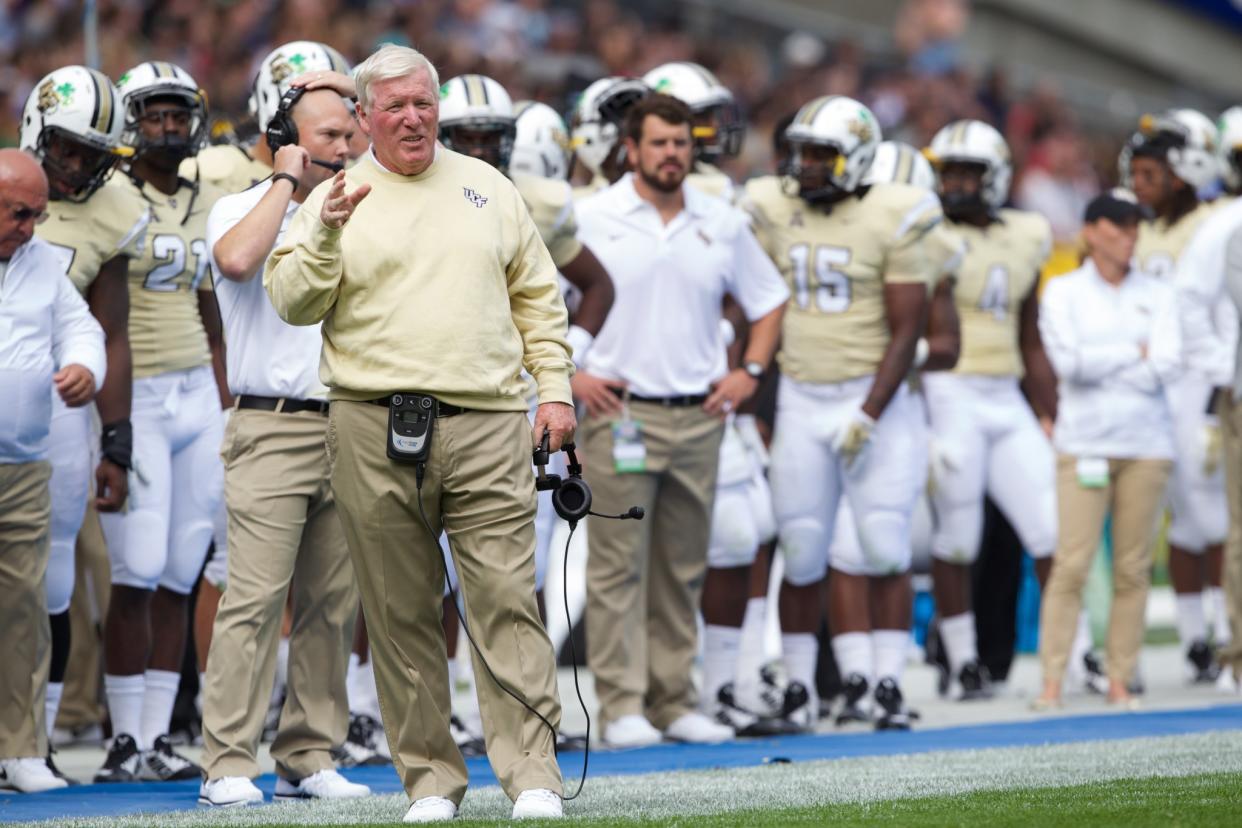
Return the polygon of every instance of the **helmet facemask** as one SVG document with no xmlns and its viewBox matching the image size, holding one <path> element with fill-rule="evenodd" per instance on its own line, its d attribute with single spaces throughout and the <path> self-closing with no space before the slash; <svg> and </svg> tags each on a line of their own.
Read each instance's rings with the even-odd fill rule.
<svg viewBox="0 0 1242 828">
<path fill-rule="evenodd" d="M 141 159 L 160 169 L 176 170 L 184 159 L 195 155 L 205 142 L 208 128 L 205 105 L 201 95 L 166 88 L 152 90 L 147 94 L 131 97 L 127 110 L 126 139 L 135 150 L 135 160 Z M 149 133 L 159 129 L 159 137 L 151 137 Z M 166 106 L 157 108 L 155 104 L 173 104 L 171 108 Z"/>
<path fill-rule="evenodd" d="M 987 187 L 988 166 L 981 162 L 958 160 L 948 160 L 941 163 L 939 177 L 939 195 L 945 216 L 953 221 L 967 221 L 985 216 L 991 213 L 991 208 L 984 195 Z"/>
<path fill-rule="evenodd" d="M 735 102 L 716 104 L 694 112 L 694 123 L 692 132 L 695 142 L 695 159 L 705 163 L 715 163 L 723 158 L 734 158 L 739 154 L 745 134 L 745 125 L 740 113 L 740 109 Z"/>
<path fill-rule="evenodd" d="M 469 119 L 446 126 L 442 124 L 440 128 L 440 140 L 449 149 L 484 161 L 502 172 L 507 172 L 513 150 L 516 127 L 512 121 L 507 122 Z"/>
<path fill-rule="evenodd" d="M 850 195 L 851 191 L 844 187 L 847 157 L 835 143 L 790 141 L 789 180 L 796 184 L 798 197 L 814 206 L 830 206 Z"/>
</svg>

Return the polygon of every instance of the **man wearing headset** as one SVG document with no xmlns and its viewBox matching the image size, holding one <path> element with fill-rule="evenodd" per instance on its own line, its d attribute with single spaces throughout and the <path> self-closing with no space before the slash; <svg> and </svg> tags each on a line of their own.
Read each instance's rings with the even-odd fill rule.
<svg viewBox="0 0 1242 828">
<path fill-rule="evenodd" d="M 251 779 L 260 773 L 256 755 L 273 678 L 283 609 L 290 582 L 294 590 L 288 693 L 272 751 L 278 773 L 276 799 L 353 797 L 370 793 L 366 786 L 348 782 L 336 772 L 330 750 L 344 740 L 348 719 L 345 673 L 358 598 L 344 538 L 329 484 L 326 452 L 327 390 L 318 379 L 320 326 L 294 327 L 280 320 L 256 276 L 306 196 L 346 160 L 356 123 L 337 90 L 293 88 L 285 92 L 275 113 L 264 125 L 266 146 L 273 151 L 274 172 L 265 182 L 219 201 L 208 218 L 207 239 L 220 280 L 217 292 L 227 339 L 229 384 L 237 403 L 222 446 L 229 527 L 228 585 L 217 613 L 208 664 L 203 717 L 205 781 L 201 784 L 199 802 L 216 807 L 263 800 Z"/>
</svg>

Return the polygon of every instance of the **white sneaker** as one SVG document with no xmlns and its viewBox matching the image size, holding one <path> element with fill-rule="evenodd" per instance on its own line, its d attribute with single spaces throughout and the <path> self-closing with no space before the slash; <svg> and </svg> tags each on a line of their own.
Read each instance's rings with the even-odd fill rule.
<svg viewBox="0 0 1242 828">
<path fill-rule="evenodd" d="M 643 747 L 658 744 L 662 739 L 661 733 L 650 724 L 645 717 L 635 714 L 623 716 L 608 724 L 604 731 L 603 740 L 608 747 L 617 748 L 630 748 Z"/>
<path fill-rule="evenodd" d="M 515 801 L 511 815 L 511 819 L 546 818 L 558 818 L 563 817 L 562 796 L 548 789 L 529 789 L 521 793 Z"/>
<path fill-rule="evenodd" d="M 273 800 L 322 799 L 341 799 L 368 796 L 371 792 L 368 786 L 350 782 L 333 769 L 324 769 L 302 779 L 295 783 L 278 777 Z"/>
<path fill-rule="evenodd" d="M 263 794 L 248 777 L 231 776 L 201 782 L 198 802 L 202 805 L 223 807 L 259 804 L 263 803 Z"/>
<path fill-rule="evenodd" d="M 1215 685 L 1217 691 L 1226 694 L 1237 694 L 1239 691 L 1239 683 L 1232 669 L 1227 667 L 1221 669 Z"/>
<path fill-rule="evenodd" d="M 48 766 L 44 757 L 36 758 L 17 758 L 0 760 L 0 788 L 8 788 L 24 793 L 34 793 L 68 787 L 67 781 L 54 775 Z"/>
<path fill-rule="evenodd" d="M 665 729 L 664 735 L 671 740 L 681 742 L 701 744 L 719 743 L 733 739 L 735 734 L 732 728 L 714 721 L 698 712 L 689 712 L 681 716 Z"/>
<path fill-rule="evenodd" d="M 457 806 L 450 800 L 437 796 L 430 796 L 421 798 L 412 803 L 403 819 L 403 823 L 425 823 L 444 822 L 453 820 L 457 813 Z"/>
</svg>

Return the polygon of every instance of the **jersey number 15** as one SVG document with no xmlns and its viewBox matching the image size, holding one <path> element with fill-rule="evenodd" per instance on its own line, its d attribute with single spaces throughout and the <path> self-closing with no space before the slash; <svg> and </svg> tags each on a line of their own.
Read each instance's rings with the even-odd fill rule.
<svg viewBox="0 0 1242 828">
<path fill-rule="evenodd" d="M 810 306 L 812 290 L 816 308 L 823 313 L 840 313 L 847 310 L 851 301 L 851 285 L 849 277 L 839 269 L 850 262 L 851 254 L 848 248 L 825 245 L 814 246 L 812 264 L 812 247 L 805 242 L 791 246 L 788 255 L 793 265 L 794 297 L 799 308 L 806 309 Z M 813 277 L 810 271 L 813 263 Z"/>
</svg>

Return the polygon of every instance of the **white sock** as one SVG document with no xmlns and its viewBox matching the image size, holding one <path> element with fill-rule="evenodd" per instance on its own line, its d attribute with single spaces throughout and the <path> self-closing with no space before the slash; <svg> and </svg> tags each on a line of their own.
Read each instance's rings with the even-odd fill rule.
<svg viewBox="0 0 1242 828">
<path fill-rule="evenodd" d="M 359 704 L 361 697 L 359 684 L 360 662 L 360 655 L 351 652 L 349 657 L 346 682 L 347 697 L 350 711 L 354 714 L 360 714 Z"/>
<path fill-rule="evenodd" d="M 52 733 L 63 693 L 64 686 L 64 682 L 53 682 L 49 681 L 46 688 L 45 705 L 46 729 L 49 740 L 51 739 Z"/>
<path fill-rule="evenodd" d="M 131 735 L 140 750 L 147 747 L 143 742 L 142 726 L 145 689 L 145 676 L 141 674 L 124 676 L 104 674 L 105 693 L 109 709 L 114 737 L 123 734 Z"/>
<path fill-rule="evenodd" d="M 1204 589 L 1204 595 L 1207 611 L 1210 615 L 1213 632 L 1213 641 L 1218 648 L 1227 645 L 1231 640 L 1231 631 L 1222 587 L 1209 586 Z"/>
<path fill-rule="evenodd" d="M 1196 641 L 1207 639 L 1207 628 L 1204 610 L 1202 592 L 1176 594 L 1177 620 L 1177 627 L 1183 651 Z"/>
<path fill-rule="evenodd" d="M 1082 609 L 1079 614 L 1077 627 L 1069 656 L 1069 670 L 1085 670 L 1084 657 L 1093 648 L 1093 639 L 1090 624 L 1089 614 L 1086 609 Z"/>
<path fill-rule="evenodd" d="M 783 658 L 789 680 L 802 682 L 813 700 L 817 696 L 816 671 L 819 649 L 818 639 L 813 633 L 784 633 L 781 637 Z"/>
<path fill-rule="evenodd" d="M 287 688 L 288 668 L 289 640 L 283 637 L 279 641 L 278 645 L 273 683 L 268 705 L 268 709 L 281 705 Z"/>
<path fill-rule="evenodd" d="M 374 660 L 373 655 L 368 660 L 359 665 L 359 712 L 370 716 L 378 722 L 381 720 L 376 681 L 374 671 Z"/>
<path fill-rule="evenodd" d="M 753 676 L 757 679 L 758 673 L 765 661 L 764 654 L 764 642 L 766 631 L 767 599 L 763 596 L 750 598 L 747 603 L 740 632 L 741 638 L 738 657 L 737 672 L 739 676 L 749 678 Z"/>
<path fill-rule="evenodd" d="M 720 688 L 729 683 L 734 681 L 737 669 L 738 658 L 742 634 L 740 628 L 707 624 L 704 628 L 704 647 L 702 665 L 702 686 L 699 705 L 702 712 L 709 714 L 715 710 L 718 703 L 717 699 Z"/>
<path fill-rule="evenodd" d="M 168 732 L 180 682 L 180 674 L 176 672 L 150 669 L 145 672 L 145 690 L 143 699 L 141 729 L 144 750 L 152 747 L 156 738 Z"/>
<path fill-rule="evenodd" d="M 939 620 L 940 636 L 946 653 L 951 675 L 957 677 L 962 667 L 967 663 L 978 660 L 975 615 L 970 611 Z"/>
<path fill-rule="evenodd" d="M 843 680 L 851 675 L 856 673 L 864 677 L 870 684 L 874 682 L 875 674 L 875 660 L 871 635 L 867 632 L 854 632 L 833 636 L 830 642 L 840 675 Z"/>
<path fill-rule="evenodd" d="M 875 671 L 877 682 L 885 678 L 891 678 L 900 683 L 909 654 L 910 633 L 905 630 L 873 630 L 871 635 L 875 661 Z"/>
</svg>

